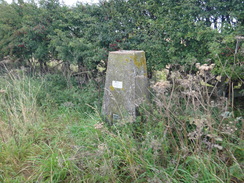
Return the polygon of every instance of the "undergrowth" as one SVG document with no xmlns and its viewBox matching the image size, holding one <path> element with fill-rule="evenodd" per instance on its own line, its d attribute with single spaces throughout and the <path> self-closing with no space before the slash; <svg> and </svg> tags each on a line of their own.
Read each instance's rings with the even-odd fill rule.
<svg viewBox="0 0 244 183">
<path fill-rule="evenodd" d="M 40 77 L 28 77 L 22 71 L 15 73 L 8 73 L 0 77 L 0 174 L 0 182 L 140 182 L 149 182 L 153 183 L 164 182 L 243 182 L 243 137 L 242 124 L 243 120 L 241 116 L 234 116 L 232 112 L 215 105 L 210 106 L 209 101 L 205 100 L 199 95 L 199 100 L 193 97 L 191 99 L 182 97 L 176 89 L 176 85 L 167 93 L 156 95 L 152 104 L 141 107 L 140 111 L 142 115 L 133 123 L 118 122 L 111 126 L 107 125 L 100 116 L 100 110 L 102 94 L 97 91 L 95 83 L 90 83 L 80 88 L 75 82 L 67 84 L 65 78 L 59 75 L 48 75 Z M 202 102 L 197 104 L 195 100 Z"/>
</svg>

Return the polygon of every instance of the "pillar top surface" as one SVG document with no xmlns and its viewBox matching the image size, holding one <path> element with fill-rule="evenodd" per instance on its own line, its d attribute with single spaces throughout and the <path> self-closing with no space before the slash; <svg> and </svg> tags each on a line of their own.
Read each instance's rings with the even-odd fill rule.
<svg viewBox="0 0 244 183">
<path fill-rule="evenodd" d="M 117 51 L 113 51 L 109 53 L 116 54 L 133 54 L 142 53 L 145 51 L 139 50 L 121 50 Z"/>
</svg>

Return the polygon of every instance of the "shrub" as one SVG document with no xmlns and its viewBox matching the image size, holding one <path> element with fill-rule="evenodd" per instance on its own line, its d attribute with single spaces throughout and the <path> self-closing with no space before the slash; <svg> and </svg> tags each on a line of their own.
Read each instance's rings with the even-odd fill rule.
<svg viewBox="0 0 244 183">
<path fill-rule="evenodd" d="M 101 95 L 103 94 L 96 89 L 96 84 L 92 81 L 82 87 L 77 83 L 75 79 L 72 78 L 69 82 L 67 81 L 65 76 L 56 74 L 54 75 L 47 75 L 40 79 L 43 83 L 42 89 L 39 93 L 37 97 L 38 104 L 43 107 L 49 107 L 50 106 L 62 108 L 63 110 L 68 109 L 73 109 L 85 112 L 91 112 L 93 109 L 89 106 L 98 107 L 101 105 Z"/>
</svg>

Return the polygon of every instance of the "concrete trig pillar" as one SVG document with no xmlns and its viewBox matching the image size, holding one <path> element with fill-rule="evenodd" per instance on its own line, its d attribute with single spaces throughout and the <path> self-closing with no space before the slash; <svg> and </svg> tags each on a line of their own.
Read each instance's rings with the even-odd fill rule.
<svg viewBox="0 0 244 183">
<path fill-rule="evenodd" d="M 136 115 L 136 108 L 143 102 L 148 99 L 148 93 L 149 95 L 148 86 L 147 69 L 146 64 L 145 51 L 129 51 L 123 50 L 121 51 L 115 51 L 109 53 L 107 69 L 106 78 L 105 88 L 103 101 L 102 112 L 105 117 L 109 122 L 116 121 L 124 120 L 130 122 L 135 121 Z"/>
</svg>

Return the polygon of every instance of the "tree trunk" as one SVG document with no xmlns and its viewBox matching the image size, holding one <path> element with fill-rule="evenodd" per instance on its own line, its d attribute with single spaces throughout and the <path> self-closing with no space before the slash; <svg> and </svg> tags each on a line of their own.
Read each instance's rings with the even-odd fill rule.
<svg viewBox="0 0 244 183">
<path fill-rule="evenodd" d="M 70 62 L 66 62 L 68 61 L 64 62 L 63 62 L 62 66 L 62 70 L 63 74 L 65 77 L 67 83 L 67 87 L 70 88 L 72 88 L 71 77 L 71 75 Z"/>
<path fill-rule="evenodd" d="M 66 78 L 69 77 L 71 69 L 70 71 L 70 63 L 66 61 L 67 62 L 63 62 L 62 66 L 62 70 L 64 75 Z"/>
<path fill-rule="evenodd" d="M 48 71 L 48 67 L 46 62 L 45 62 L 41 59 L 38 60 L 38 61 L 40 65 L 40 70 L 41 74 L 43 74 Z"/>
<path fill-rule="evenodd" d="M 41 76 L 44 72 L 43 63 L 43 60 L 39 59 L 38 61 L 40 65 L 40 70 Z"/>
<path fill-rule="evenodd" d="M 79 77 L 80 84 L 86 83 L 88 81 L 89 77 L 88 73 L 89 74 L 86 67 L 85 65 L 84 67 L 83 58 L 81 58 L 79 59 L 77 65 L 78 63 L 78 73 L 83 73 L 79 75 L 80 79 Z"/>
</svg>

